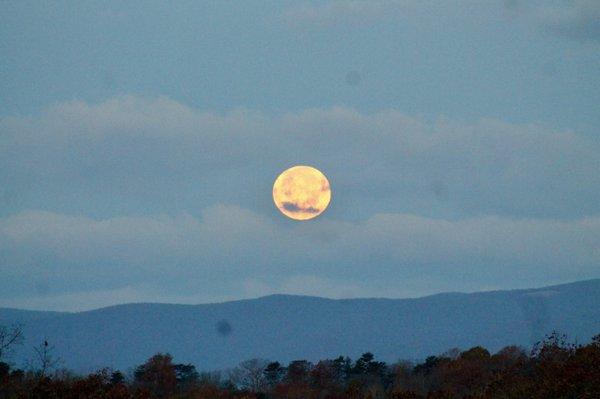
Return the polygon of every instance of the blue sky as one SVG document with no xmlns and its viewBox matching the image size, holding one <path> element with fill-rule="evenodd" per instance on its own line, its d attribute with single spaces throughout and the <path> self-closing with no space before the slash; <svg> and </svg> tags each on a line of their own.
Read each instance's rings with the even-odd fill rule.
<svg viewBox="0 0 600 399">
<path fill-rule="evenodd" d="M 342 297 L 373 296 L 403 297 L 442 292 L 526 287 L 600 277 L 600 6 L 594 1 L 378 1 L 331 1 L 161 2 L 3 2 L 0 6 L 0 270 L 0 306 L 76 310 L 132 301 L 206 302 L 258 296 L 277 292 Z M 285 220 L 272 205 L 270 187 L 279 172 L 296 163 L 316 165 L 329 177 L 333 192 L 331 207 L 320 217 L 304 224 Z"/>
</svg>

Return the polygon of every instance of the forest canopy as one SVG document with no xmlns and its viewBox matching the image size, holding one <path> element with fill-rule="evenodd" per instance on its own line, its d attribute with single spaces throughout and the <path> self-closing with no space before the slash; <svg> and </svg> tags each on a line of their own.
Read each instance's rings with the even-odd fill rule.
<svg viewBox="0 0 600 399">
<path fill-rule="evenodd" d="M 570 343 L 563 334 L 553 333 L 539 342 L 528 352 L 518 346 L 508 346 L 493 354 L 483 347 L 477 346 L 467 350 L 451 349 L 442 354 L 429 356 L 421 362 L 401 361 L 391 364 L 377 360 L 374 354 L 367 352 L 355 360 L 342 356 L 313 363 L 306 360 L 295 360 L 285 365 L 278 362 L 261 359 L 250 359 L 229 370 L 210 372 L 198 372 L 194 365 L 177 363 L 170 354 L 158 353 L 128 372 L 105 368 L 89 375 L 76 375 L 59 367 L 59 357 L 52 353 L 52 346 L 46 341 L 36 349 L 37 358 L 26 370 L 12 367 L 7 360 L 0 362 L 0 398 L 55 398 L 208 399 L 252 399 L 267 398 L 330 399 L 354 398 L 358 399 L 447 398 L 600 398 L 600 334 L 593 337 L 590 343 L 585 345 Z M 5 330 L 6 333 L 20 334 L 18 329 Z"/>
</svg>

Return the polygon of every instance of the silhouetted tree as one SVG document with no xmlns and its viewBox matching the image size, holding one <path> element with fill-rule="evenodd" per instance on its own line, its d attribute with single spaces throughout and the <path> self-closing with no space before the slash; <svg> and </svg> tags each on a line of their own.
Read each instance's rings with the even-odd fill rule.
<svg viewBox="0 0 600 399">
<path fill-rule="evenodd" d="M 338 374 L 343 381 L 347 380 L 352 371 L 352 361 L 350 357 L 339 356 L 338 358 L 332 360 L 332 364 Z"/>
<path fill-rule="evenodd" d="M 231 387 L 235 387 L 228 378 L 226 381 L 222 381 L 222 373 L 219 371 L 213 371 L 211 372 L 203 372 L 199 373 L 198 381 L 198 385 L 203 386 L 214 386 L 216 387 L 224 385 L 224 383 L 231 383 Z"/>
<path fill-rule="evenodd" d="M 121 372 L 117 370 L 113 372 L 112 371 L 110 379 L 110 383 L 114 385 L 119 384 L 121 384 L 125 382 L 125 378 L 122 372 Z"/>
<path fill-rule="evenodd" d="M 17 324 L 9 327 L 0 324 L 0 361 L 6 360 L 5 359 L 12 348 L 16 345 L 22 344 L 23 340 L 23 334 L 22 327 Z"/>
<path fill-rule="evenodd" d="M 34 359 L 32 363 L 33 369 L 37 371 L 40 376 L 42 377 L 46 376 L 48 372 L 56 369 L 58 365 L 62 364 L 62 359 L 54 355 L 55 347 L 45 340 L 38 346 L 33 348 L 35 355 Z"/>
<path fill-rule="evenodd" d="M 169 354 L 159 354 L 153 356 L 149 359 L 144 364 L 137 367 L 134 373 L 135 382 L 142 388 L 159 398 L 165 398 L 174 393 L 177 387 L 177 377 L 175 368 L 172 362 L 172 356 Z"/>
<path fill-rule="evenodd" d="M 595 336 L 588 345 L 576 345 L 568 342 L 564 336 L 554 333 L 544 339 L 528 355 L 523 349 L 514 346 L 506 347 L 492 355 L 483 347 L 475 347 L 461 352 L 456 350 L 428 358 L 422 363 L 414 366 L 409 362 L 399 362 L 388 367 L 367 352 L 354 363 L 348 358 L 318 361 L 314 366 L 305 360 L 292 361 L 285 369 L 275 362 L 263 366 L 254 361 L 243 362 L 257 379 L 237 386 L 222 380 L 218 372 L 198 374 L 191 364 L 173 364 L 170 355 L 157 354 L 135 370 L 133 383 L 127 382 L 120 372 L 104 369 L 86 376 L 80 376 L 67 372 L 46 373 L 41 379 L 39 373 L 11 369 L 7 363 L 0 363 L 0 398 L 19 399 L 37 398 L 92 399 L 353 399 L 376 399 L 523 398 L 533 399 L 564 398 L 591 399 L 600 397 L 600 336 Z M 393 376 L 393 382 L 387 385 L 381 382 L 381 376 Z"/>
<path fill-rule="evenodd" d="M 399 393 L 408 391 L 412 392 L 416 392 L 418 390 L 419 386 L 415 380 L 413 373 L 414 366 L 412 362 L 408 361 L 400 361 L 392 366 L 392 371 L 393 379 L 391 389 L 391 393 Z"/>
<path fill-rule="evenodd" d="M 194 387 L 199 381 L 199 374 L 196 370 L 195 366 L 191 364 L 175 364 L 174 367 L 177 383 L 180 391 L 186 391 Z"/>
<path fill-rule="evenodd" d="M 343 381 L 335 365 L 332 360 L 322 360 L 315 365 L 310 372 L 311 384 L 317 391 L 327 394 L 338 391 L 342 385 Z"/>
<path fill-rule="evenodd" d="M 286 370 L 280 363 L 276 361 L 277 362 L 272 362 L 268 364 L 265 368 L 263 372 L 265 381 L 268 387 L 273 387 L 280 382 L 285 374 Z"/>
<path fill-rule="evenodd" d="M 305 360 L 295 360 L 290 362 L 287 368 L 285 379 L 288 383 L 308 383 L 309 377 L 309 373 L 312 367 L 311 363 Z"/>
<path fill-rule="evenodd" d="M 263 359 L 252 359 L 242 362 L 232 371 L 231 376 L 232 381 L 238 386 L 252 392 L 262 392 L 266 389 L 267 384 L 264 372 L 268 362 Z"/>
</svg>

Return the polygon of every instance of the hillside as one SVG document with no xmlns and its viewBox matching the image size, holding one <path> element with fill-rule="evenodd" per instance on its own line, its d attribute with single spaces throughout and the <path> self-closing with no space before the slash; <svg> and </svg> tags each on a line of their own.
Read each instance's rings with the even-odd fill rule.
<svg viewBox="0 0 600 399">
<path fill-rule="evenodd" d="M 32 356 L 32 347 L 46 339 L 56 346 L 56 354 L 64 359 L 66 367 L 81 371 L 89 371 L 104 366 L 126 369 L 142 362 L 156 352 L 170 352 L 178 362 L 192 362 L 200 369 L 215 369 L 231 367 L 242 360 L 257 357 L 286 361 L 297 359 L 315 360 L 342 354 L 355 357 L 369 350 L 385 361 L 422 358 L 454 347 L 467 348 L 478 344 L 494 350 L 510 344 L 518 344 L 528 347 L 546 333 L 555 330 L 568 334 L 570 338 L 584 342 L 600 331 L 600 279 L 535 289 L 486 292 L 468 294 L 448 293 L 413 299 L 352 299 L 334 300 L 314 297 L 275 295 L 255 299 L 201 305 L 145 304 L 128 304 L 77 313 L 39 312 L 0 308 L 0 324 L 23 323 L 26 341 L 15 353 L 12 360 L 19 365 Z"/>
</svg>

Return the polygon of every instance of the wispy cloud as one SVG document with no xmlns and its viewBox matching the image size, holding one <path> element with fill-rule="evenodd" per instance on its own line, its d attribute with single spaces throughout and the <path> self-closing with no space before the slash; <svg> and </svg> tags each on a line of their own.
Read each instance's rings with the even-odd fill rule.
<svg viewBox="0 0 600 399">
<path fill-rule="evenodd" d="M 495 3 L 483 4 L 466 0 L 437 2 L 404 0 L 374 0 L 370 1 L 354 0 L 328 0 L 314 3 L 302 3 L 286 8 L 282 13 L 282 17 L 289 26 L 298 27 L 310 27 L 314 28 L 341 25 L 365 25 L 380 22 L 386 18 L 394 16 L 413 17 L 417 15 L 424 15 L 433 14 L 443 9 L 443 14 L 461 15 L 465 19 L 480 18 L 491 18 L 497 12 Z M 581 0 L 550 2 L 531 2 L 515 0 L 505 0 L 500 3 L 512 13 L 528 16 L 542 28 L 574 40 L 591 41 L 600 41 L 600 2 L 593 0 Z M 488 9 L 489 13 L 481 13 L 482 9 Z"/>
<path fill-rule="evenodd" d="M 583 40 L 600 41 L 600 2 L 592 0 L 577 0 L 569 2 L 565 2 L 559 5 L 550 6 L 549 5 L 538 8 L 538 15 L 544 25 L 551 30 L 572 39 Z"/>
<path fill-rule="evenodd" d="M 505 7 L 513 12 L 517 15 L 521 15 L 528 18 L 535 24 L 545 31 L 554 33 L 569 39 L 580 41 L 590 41 L 594 42 L 600 40 L 600 2 L 593 0 L 580 0 L 549 2 L 532 2 L 512 0 L 504 2 Z"/>
</svg>

